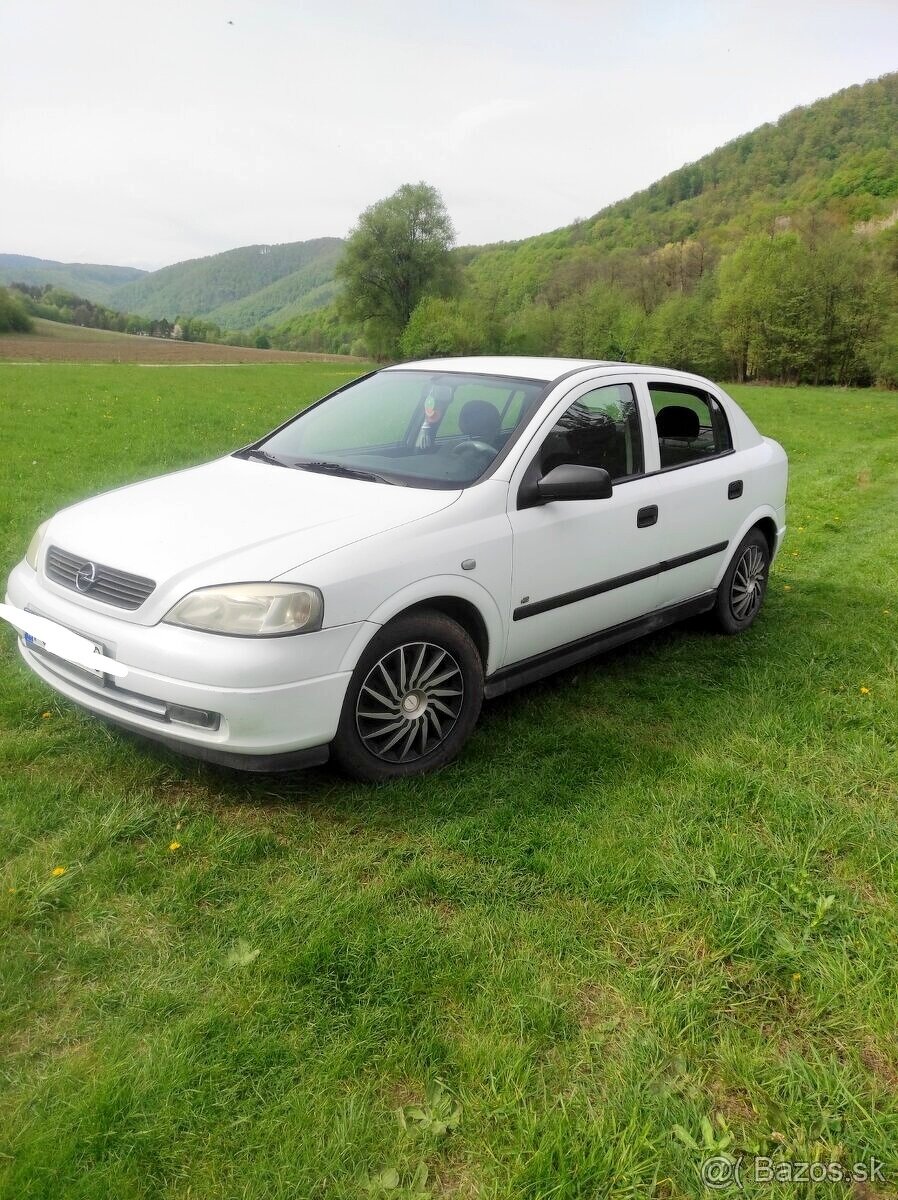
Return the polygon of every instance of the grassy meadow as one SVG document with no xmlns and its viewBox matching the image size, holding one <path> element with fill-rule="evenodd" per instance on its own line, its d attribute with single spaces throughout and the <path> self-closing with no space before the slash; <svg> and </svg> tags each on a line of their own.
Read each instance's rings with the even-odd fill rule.
<svg viewBox="0 0 898 1200">
<path fill-rule="evenodd" d="M 745 1181 L 744 1193 L 874 1199 L 898 1195 L 898 395 L 865 390 L 733 388 L 761 429 L 782 440 L 791 457 L 789 533 L 759 622 L 737 640 L 676 628 L 488 705 L 463 758 L 436 777 L 368 788 L 328 771 L 253 778 L 190 762 L 108 729 L 59 699 L 21 665 L 8 627 L 0 638 L 0 1197 L 349 1200 L 367 1197 L 545 1200 L 705 1196 L 698 1168 L 712 1154 L 773 1154 L 785 1160 L 882 1161 L 885 1182 L 777 1187 Z M 349 363 L 202 368 L 0 364 L 0 566 L 5 577 L 43 517 L 97 490 L 210 457 L 243 443 L 364 368 Z"/>
</svg>

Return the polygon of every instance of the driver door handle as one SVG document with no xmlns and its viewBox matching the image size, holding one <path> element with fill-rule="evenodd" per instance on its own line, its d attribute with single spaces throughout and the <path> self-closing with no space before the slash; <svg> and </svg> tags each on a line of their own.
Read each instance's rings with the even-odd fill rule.
<svg viewBox="0 0 898 1200">
<path fill-rule="evenodd" d="M 649 505 L 638 510 L 636 523 L 638 528 L 643 528 L 652 526 L 656 524 L 658 519 L 658 509 L 657 505 Z"/>
</svg>

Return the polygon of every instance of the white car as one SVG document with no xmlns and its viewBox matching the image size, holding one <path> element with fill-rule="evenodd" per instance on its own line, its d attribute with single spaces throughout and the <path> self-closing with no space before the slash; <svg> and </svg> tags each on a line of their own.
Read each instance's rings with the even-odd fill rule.
<svg viewBox="0 0 898 1200">
<path fill-rule="evenodd" d="M 458 753 L 478 719 L 482 701 L 683 618 L 708 611 L 727 634 L 750 626 L 764 599 L 769 567 L 785 533 L 786 456 L 717 385 L 695 375 L 633 364 L 523 357 L 475 357 L 422 361 L 382 369 L 337 390 L 250 446 L 215 461 L 112 491 L 66 508 L 38 528 L 24 560 L 11 572 L 3 615 L 19 630 L 23 659 L 48 685 L 96 714 L 198 757 L 246 769 L 273 770 L 323 763 L 330 756 L 357 778 L 380 780 L 439 768 Z"/>
</svg>

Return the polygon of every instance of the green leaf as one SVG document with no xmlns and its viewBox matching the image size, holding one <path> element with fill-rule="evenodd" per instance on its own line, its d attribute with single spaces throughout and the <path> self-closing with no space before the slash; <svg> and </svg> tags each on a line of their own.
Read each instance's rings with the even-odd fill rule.
<svg viewBox="0 0 898 1200">
<path fill-rule="evenodd" d="M 689 1132 L 680 1124 L 676 1124 L 671 1128 L 674 1135 L 688 1148 L 696 1152 L 701 1152 L 702 1149 Z"/>
<path fill-rule="evenodd" d="M 399 1171 L 394 1167 L 387 1167 L 380 1171 L 369 1180 L 369 1188 L 379 1188 L 385 1190 L 394 1190 L 398 1188 L 400 1183 L 400 1178 Z"/>
<path fill-rule="evenodd" d="M 410 1186 L 413 1189 L 425 1189 L 429 1175 L 429 1170 L 427 1165 L 424 1161 L 420 1161 L 411 1179 Z"/>
<path fill-rule="evenodd" d="M 259 948 L 253 949 L 248 942 L 243 939 L 239 939 L 234 945 L 229 952 L 227 958 L 228 965 L 234 967 L 241 967 L 248 966 L 257 959 L 261 952 Z"/>
<path fill-rule="evenodd" d="M 712 1123 L 708 1117 L 704 1116 L 701 1121 L 700 1125 L 705 1147 L 709 1148 L 713 1148 L 715 1144 L 715 1137 Z"/>
</svg>

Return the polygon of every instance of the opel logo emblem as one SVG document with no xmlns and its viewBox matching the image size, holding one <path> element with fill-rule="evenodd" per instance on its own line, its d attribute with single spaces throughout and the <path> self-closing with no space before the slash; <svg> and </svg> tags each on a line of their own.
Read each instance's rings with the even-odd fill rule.
<svg viewBox="0 0 898 1200">
<path fill-rule="evenodd" d="M 84 562 L 78 569 L 75 578 L 75 586 L 78 591 L 84 593 L 90 591 L 96 581 L 96 575 L 97 571 L 96 564 L 92 562 Z"/>
</svg>

